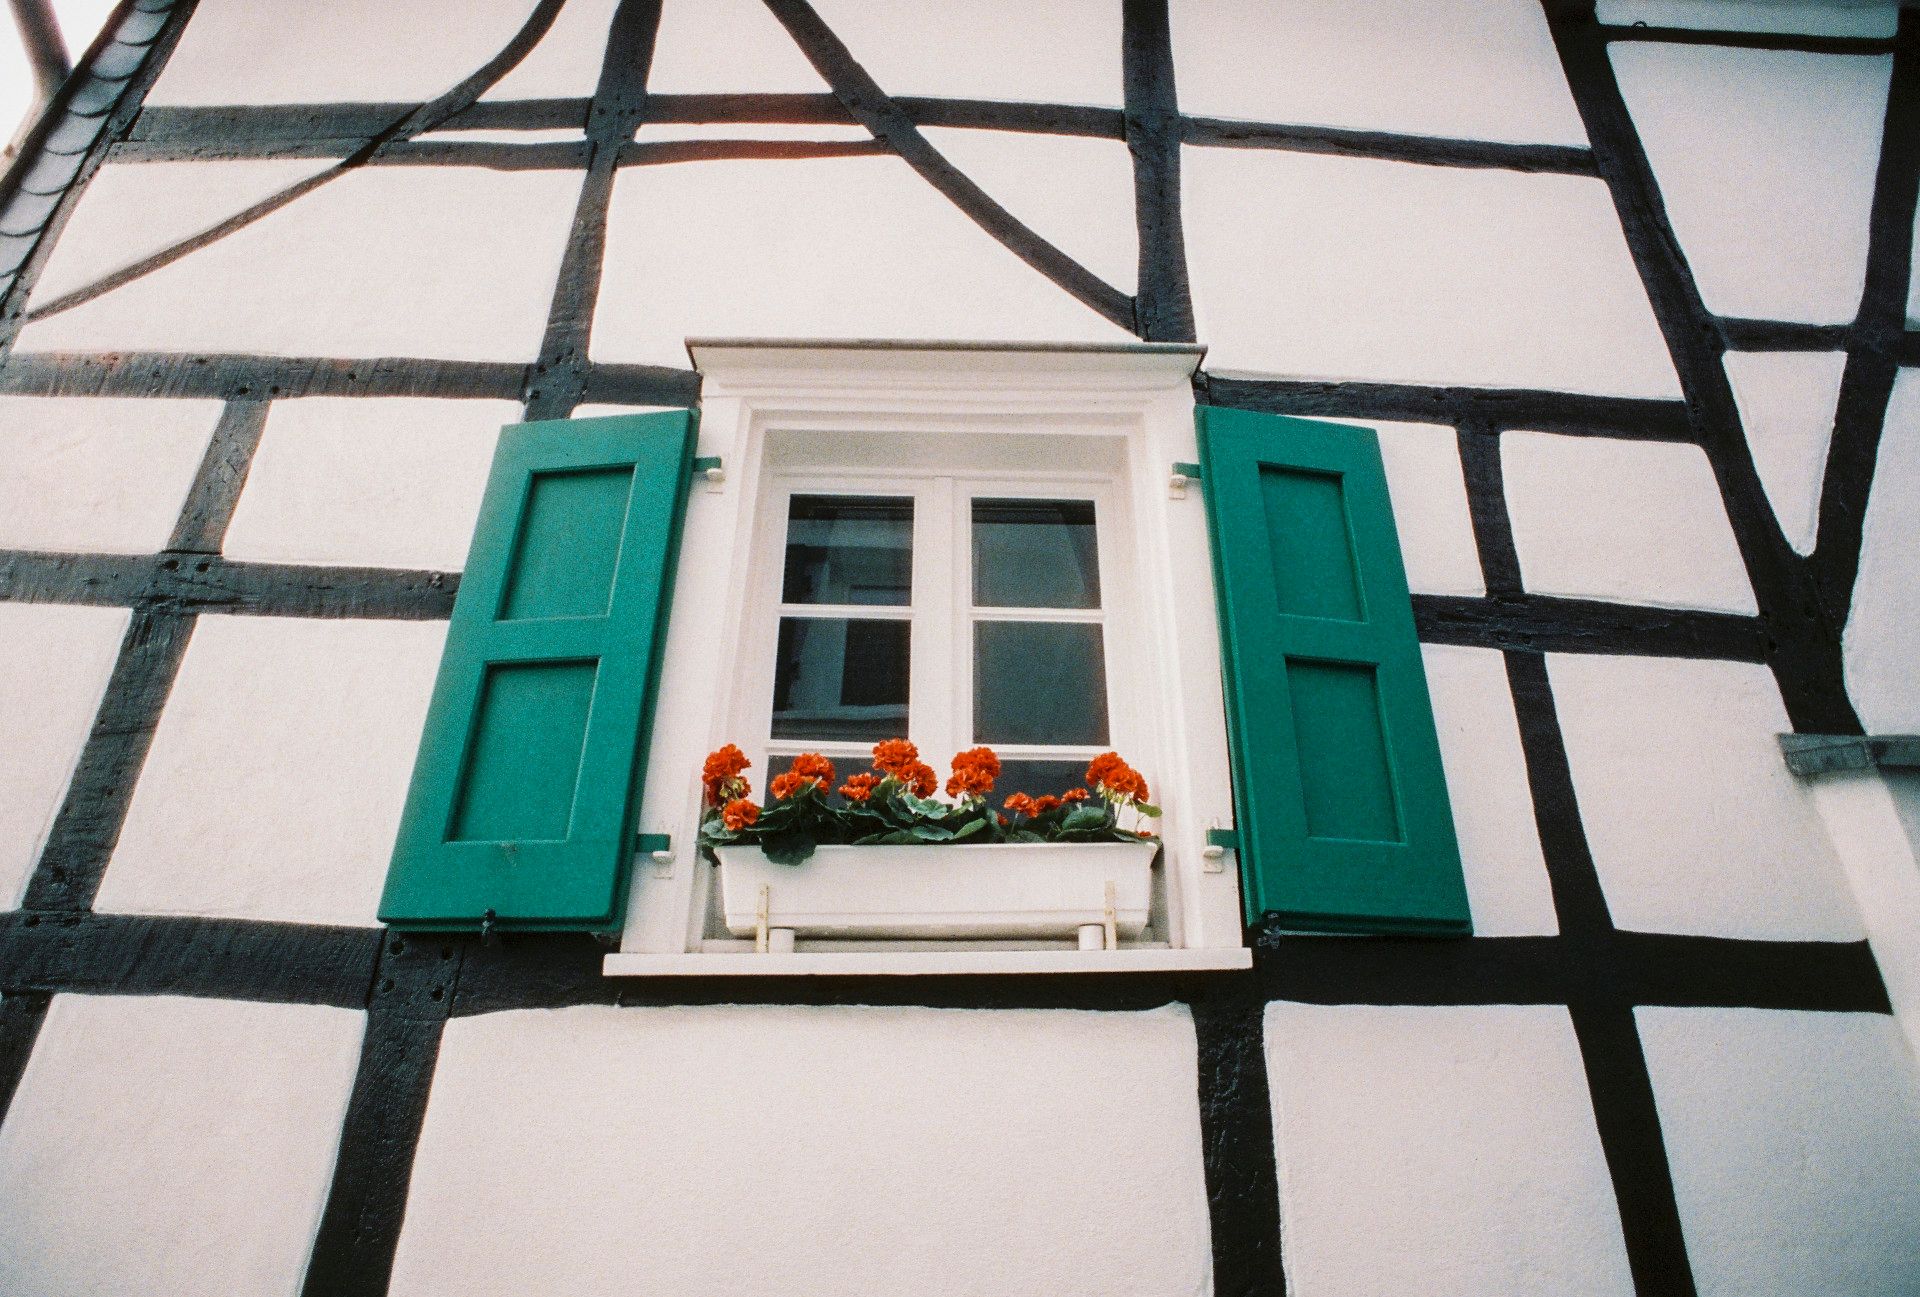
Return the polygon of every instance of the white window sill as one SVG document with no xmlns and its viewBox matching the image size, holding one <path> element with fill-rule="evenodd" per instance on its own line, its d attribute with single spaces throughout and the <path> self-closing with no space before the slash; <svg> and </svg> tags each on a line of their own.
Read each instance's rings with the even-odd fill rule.
<svg viewBox="0 0 1920 1297">
<path fill-rule="evenodd" d="M 605 957 L 603 971 L 606 976 L 884 976 L 1219 971 L 1251 968 L 1251 951 L 1245 948 L 1096 950 L 847 951 L 779 953 L 723 952 L 665 954 L 617 953 Z"/>
</svg>

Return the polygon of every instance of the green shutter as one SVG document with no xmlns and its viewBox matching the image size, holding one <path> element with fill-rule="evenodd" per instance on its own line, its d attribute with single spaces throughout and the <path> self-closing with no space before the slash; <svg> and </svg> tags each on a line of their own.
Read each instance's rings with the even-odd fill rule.
<svg viewBox="0 0 1920 1297">
<path fill-rule="evenodd" d="M 611 418 L 522 424 L 502 432 L 452 617 L 380 911 L 380 920 L 398 927 L 437 930 L 482 928 L 607 931 L 618 925 L 632 846 L 635 792 L 640 783 L 693 449 L 692 412 L 683 410 Z"/>
<path fill-rule="evenodd" d="M 1282 927 L 1319 931 L 1466 934 L 1472 926 L 1423 665 L 1376 436 L 1368 429 L 1203 406 L 1197 411 L 1202 480 L 1212 535 L 1234 774 L 1236 829 L 1249 922 L 1272 915 Z"/>
</svg>

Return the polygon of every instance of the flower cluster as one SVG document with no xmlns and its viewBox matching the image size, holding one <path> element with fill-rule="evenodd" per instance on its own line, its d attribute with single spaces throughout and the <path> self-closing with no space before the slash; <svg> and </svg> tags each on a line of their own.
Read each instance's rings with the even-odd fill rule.
<svg viewBox="0 0 1920 1297">
<path fill-rule="evenodd" d="M 1086 783 L 1109 801 L 1117 805 L 1143 804 L 1149 802 L 1149 790 L 1144 778 L 1115 752 L 1106 752 L 1095 758 L 1086 772 Z"/>
<path fill-rule="evenodd" d="M 835 777 L 835 770 L 831 761 L 817 752 L 797 756 L 789 770 L 774 778 L 769 787 L 769 796 L 776 801 L 786 800 L 809 786 L 823 794 L 831 788 Z"/>
<path fill-rule="evenodd" d="M 944 788 L 949 797 L 970 799 L 984 799 L 992 790 L 1001 770 L 1000 760 L 990 748 L 981 746 L 956 754 L 952 761 L 952 773 Z"/>
<path fill-rule="evenodd" d="M 916 746 L 905 739 L 891 739 L 876 744 L 873 750 L 873 767 L 883 775 L 893 777 L 919 797 L 931 797 L 937 784 L 937 776 L 934 770 L 921 760 Z"/>
<path fill-rule="evenodd" d="M 750 793 L 750 785 L 740 774 L 752 764 L 735 744 L 728 744 L 707 756 L 703 769 L 702 780 L 705 806 L 718 807 L 725 803 L 744 798 Z"/>
<path fill-rule="evenodd" d="M 1015 793 L 1004 799 L 1004 808 L 1013 814 L 1030 818 L 1047 813 L 1065 804 L 1069 799 L 1063 796 L 1049 795 L 1034 798 L 1024 793 Z M 1084 790 L 1073 790 L 1080 795 L 1072 800 L 1083 800 L 1086 795 Z"/>
<path fill-rule="evenodd" d="M 1146 780 L 1115 753 L 1101 754 L 1087 770 L 1087 787 L 1036 797 L 1020 791 L 1009 794 L 998 812 L 987 801 L 1003 771 L 999 756 L 984 745 L 955 754 L 945 789 L 949 801 L 933 800 L 938 778 L 907 739 L 891 739 L 874 746 L 872 769 L 851 774 L 835 789 L 835 764 L 821 753 L 802 754 L 770 782 L 765 806 L 753 804 L 741 773 L 749 763 L 737 747 L 729 745 L 710 755 L 701 775 L 707 808 L 700 835 L 705 847 L 754 844 L 780 863 L 798 863 L 821 844 L 1116 842 L 1152 840 L 1152 834 L 1119 824 L 1121 811 L 1150 818 L 1160 813 L 1147 802 Z"/>
</svg>

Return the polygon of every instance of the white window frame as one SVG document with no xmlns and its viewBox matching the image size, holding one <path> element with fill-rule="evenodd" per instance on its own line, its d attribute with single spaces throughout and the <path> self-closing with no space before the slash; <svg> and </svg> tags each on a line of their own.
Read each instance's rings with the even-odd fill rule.
<svg viewBox="0 0 1920 1297">
<path fill-rule="evenodd" d="M 689 499 L 639 816 L 639 833 L 671 837 L 672 850 L 636 860 L 621 948 L 604 962 L 608 975 L 894 974 L 1184 970 L 1246 967 L 1238 874 L 1232 852 L 1208 847 L 1208 829 L 1231 827 L 1232 808 L 1210 550 L 1200 492 L 1174 475 L 1173 465 L 1196 459 L 1191 380 L 1203 351 L 1179 344 L 1053 345 L 695 340 L 687 345 L 703 381 L 698 454 L 721 462 Z M 1164 889 L 1155 944 L 1111 950 L 978 948 L 959 943 L 865 943 L 869 947 L 759 955 L 707 934 L 712 869 L 697 853 L 701 759 L 721 743 L 765 741 L 767 719 L 744 731 L 770 699 L 778 562 L 792 482 L 834 483 L 831 493 L 900 494 L 881 485 L 950 474 L 978 449 L 1001 459 L 981 469 L 999 494 L 1021 494 L 1021 476 L 1036 496 L 1069 498 L 1096 489 L 1112 745 L 1150 775 L 1160 805 Z M 952 638 L 938 645 L 915 643 L 911 688 L 948 687 L 972 655 Z M 1081 437 L 1101 467 L 1081 471 L 1054 452 Z M 841 447 L 873 445 L 887 439 L 887 463 L 864 462 Z M 1024 474 L 1006 468 L 1030 446 L 1038 467 Z M 953 509 L 950 547 L 961 545 L 965 510 Z M 944 615 L 955 630 L 971 625 L 957 606 Z M 950 750 L 922 752 L 941 773 Z M 916 582 L 920 574 L 921 511 L 916 507 Z"/>
<path fill-rule="evenodd" d="M 765 788 L 770 756 L 822 751 L 846 774 L 867 767 L 871 744 L 772 738 L 770 728 L 779 624 L 784 617 L 871 619 L 908 622 L 911 632 L 908 729 L 885 737 L 909 737 L 944 778 L 946 758 L 983 740 L 971 731 L 975 684 L 971 634 L 976 622 L 994 620 L 1100 625 L 1109 740 L 1092 746 L 989 744 L 1005 759 L 1088 761 L 1104 749 L 1120 749 L 1153 778 L 1157 772 L 1143 753 L 1149 740 L 1128 675 L 1143 651 L 1131 595 L 1135 579 L 1117 463 L 1111 472 L 1001 472 L 983 467 L 956 469 L 930 467 L 916 473 L 862 469 L 772 471 L 764 479 L 749 574 L 741 669 L 731 698 L 736 739 L 756 764 L 756 787 Z M 970 502 L 975 498 L 1083 499 L 1094 504 L 1102 605 L 1096 609 L 976 607 L 971 600 Z M 781 601 L 789 500 L 795 495 L 908 498 L 914 502 L 912 592 L 907 605 L 787 605 Z"/>
</svg>

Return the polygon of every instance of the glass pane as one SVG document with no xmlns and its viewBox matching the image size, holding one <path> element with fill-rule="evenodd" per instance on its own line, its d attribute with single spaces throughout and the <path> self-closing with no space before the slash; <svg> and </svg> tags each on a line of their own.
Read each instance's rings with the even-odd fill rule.
<svg viewBox="0 0 1920 1297">
<path fill-rule="evenodd" d="M 858 620 L 839 618 L 781 618 L 779 630 L 771 734 L 780 739 L 877 740 L 900 736 L 907 731 L 910 623 L 904 620 Z"/>
<path fill-rule="evenodd" d="M 1016 792 L 1024 792 L 1034 797 L 1060 794 L 1072 788 L 1083 787 L 1088 758 L 1067 761 L 1023 759 L 1003 759 L 1001 774 L 996 783 L 993 801 L 997 808 L 1007 796 Z"/>
<path fill-rule="evenodd" d="M 1093 609 L 1101 606 L 1093 502 L 1087 501 L 1007 499 L 975 499 L 972 503 L 973 595 L 975 606 Z"/>
<path fill-rule="evenodd" d="M 1102 627 L 1081 623 L 981 622 L 974 624 L 974 738 L 981 743 L 1076 745 L 1104 744 L 1109 740 Z"/>
<path fill-rule="evenodd" d="M 909 498 L 794 495 L 790 501 L 782 601 L 789 603 L 904 606 L 910 602 L 913 501 Z"/>
</svg>

